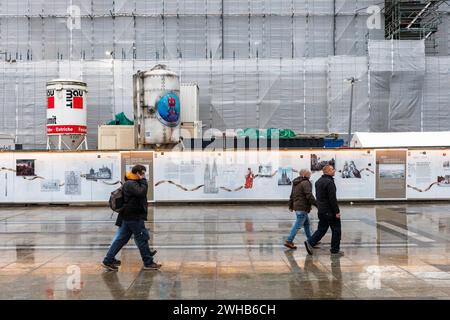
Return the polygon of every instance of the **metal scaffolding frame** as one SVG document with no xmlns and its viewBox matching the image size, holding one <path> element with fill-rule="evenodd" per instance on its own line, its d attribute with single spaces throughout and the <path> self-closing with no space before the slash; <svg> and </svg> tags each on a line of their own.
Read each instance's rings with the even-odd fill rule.
<svg viewBox="0 0 450 320">
<path fill-rule="evenodd" d="M 433 35 L 438 31 L 438 27 L 442 22 L 441 14 L 438 10 L 440 5 L 446 2 L 445 0 L 385 0 L 385 38 L 399 40 L 426 40 L 427 53 L 436 53 L 437 44 Z"/>
</svg>

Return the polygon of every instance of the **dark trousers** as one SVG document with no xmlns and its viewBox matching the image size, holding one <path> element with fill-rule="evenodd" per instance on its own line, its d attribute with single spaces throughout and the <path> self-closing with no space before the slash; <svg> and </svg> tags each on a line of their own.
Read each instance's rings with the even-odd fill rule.
<svg viewBox="0 0 450 320">
<path fill-rule="evenodd" d="M 112 263 L 114 258 L 121 249 L 127 244 L 133 234 L 137 246 L 140 252 L 144 265 L 151 265 L 153 262 L 153 258 L 148 244 L 148 240 L 150 239 L 148 231 L 145 227 L 145 223 L 144 220 L 131 220 L 129 221 L 123 220 L 121 227 L 120 225 L 119 233 L 116 237 L 111 246 L 104 260 L 105 263 Z"/>
<path fill-rule="evenodd" d="M 341 231 L 341 221 L 334 215 L 329 214 L 325 213 L 318 213 L 319 220 L 318 229 L 312 236 L 309 242 L 311 246 L 315 246 L 323 237 L 327 232 L 330 227 L 332 231 L 331 248 L 330 252 L 334 253 L 338 253 L 340 249 Z"/>
</svg>

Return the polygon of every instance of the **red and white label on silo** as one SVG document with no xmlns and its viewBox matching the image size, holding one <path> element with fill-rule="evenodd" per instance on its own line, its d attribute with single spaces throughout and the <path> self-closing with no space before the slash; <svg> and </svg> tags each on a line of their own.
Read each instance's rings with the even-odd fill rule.
<svg viewBox="0 0 450 320">
<path fill-rule="evenodd" d="M 73 97 L 73 108 L 76 109 L 83 109 L 83 97 Z"/>
<path fill-rule="evenodd" d="M 50 96 L 52 97 L 47 97 L 47 108 L 50 109 L 54 109 L 54 96 Z"/>
<path fill-rule="evenodd" d="M 85 90 L 77 88 L 71 88 L 67 86 L 61 90 L 49 89 L 47 91 L 47 134 L 87 134 L 87 114 L 85 102 Z"/>
<path fill-rule="evenodd" d="M 52 126 L 47 126 L 47 134 L 87 134 L 87 128 L 86 126 L 66 125 L 50 125 Z"/>
</svg>

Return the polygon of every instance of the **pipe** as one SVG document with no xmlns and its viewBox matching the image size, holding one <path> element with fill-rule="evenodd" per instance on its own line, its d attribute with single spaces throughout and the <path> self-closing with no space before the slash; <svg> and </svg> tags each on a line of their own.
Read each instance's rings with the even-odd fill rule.
<svg viewBox="0 0 450 320">
<path fill-rule="evenodd" d="M 222 57 L 222 61 L 224 58 L 224 0 L 221 0 L 221 18 L 222 22 L 221 31 L 221 41 Z"/>
</svg>

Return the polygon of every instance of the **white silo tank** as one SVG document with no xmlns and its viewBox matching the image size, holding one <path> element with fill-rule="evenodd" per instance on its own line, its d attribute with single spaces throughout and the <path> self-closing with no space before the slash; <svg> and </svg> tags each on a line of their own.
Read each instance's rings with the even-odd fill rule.
<svg viewBox="0 0 450 320">
<path fill-rule="evenodd" d="M 140 77 L 143 79 L 143 107 L 145 110 L 142 115 L 144 140 L 144 143 L 150 145 L 169 144 L 178 143 L 180 139 L 180 124 L 181 120 L 180 111 L 180 84 L 178 75 L 174 72 L 170 70 L 164 65 L 157 65 L 148 72 L 141 73 Z"/>
<path fill-rule="evenodd" d="M 47 82 L 47 149 L 64 150 L 62 149 L 73 150 L 87 149 L 87 142 L 86 138 L 87 130 L 87 106 L 86 101 L 87 87 L 86 83 L 78 80 L 64 79 L 55 79 Z"/>
</svg>

